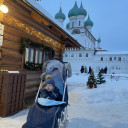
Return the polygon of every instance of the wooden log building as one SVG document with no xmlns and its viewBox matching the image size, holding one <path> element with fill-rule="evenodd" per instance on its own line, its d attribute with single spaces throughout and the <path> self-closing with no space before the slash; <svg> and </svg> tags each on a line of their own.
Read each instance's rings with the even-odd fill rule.
<svg viewBox="0 0 128 128">
<path fill-rule="evenodd" d="M 25 73 L 26 75 L 26 82 L 25 97 L 26 101 L 30 100 L 30 97 L 35 96 L 35 92 L 36 92 L 39 86 L 40 80 L 40 76 L 42 72 L 42 66 L 44 62 L 45 61 L 52 58 L 53 57 L 62 59 L 63 48 L 74 47 L 79 48 L 80 44 L 70 35 L 66 32 L 62 28 L 41 12 L 36 8 L 35 8 L 29 3 L 25 0 L 0 0 L 0 4 L 5 4 L 8 8 L 8 13 L 4 13 L 0 11 L 0 44 L 0 70 L 1 72 L 9 70 L 12 71 L 18 71 L 21 73 Z"/>
</svg>

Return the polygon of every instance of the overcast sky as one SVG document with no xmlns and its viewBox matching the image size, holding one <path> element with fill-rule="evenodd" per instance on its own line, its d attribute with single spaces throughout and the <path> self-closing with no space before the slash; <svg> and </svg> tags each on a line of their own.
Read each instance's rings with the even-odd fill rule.
<svg viewBox="0 0 128 128">
<path fill-rule="evenodd" d="M 92 33 L 97 40 L 98 37 L 100 32 L 101 41 L 102 41 L 101 45 L 102 49 L 105 49 L 111 51 L 128 51 L 128 0 L 82 0 L 83 2 L 83 6 L 86 10 L 87 12 L 90 7 L 90 17 L 94 24 L 93 28 L 92 29 Z M 59 11 L 60 6 L 60 2 L 61 0 L 39 0 L 42 2 L 37 2 L 42 5 L 44 9 L 46 9 L 54 18 L 55 14 Z M 66 19 L 64 22 L 64 27 L 65 27 L 69 20 L 68 17 L 68 13 L 70 9 L 74 6 L 75 0 L 62 0 L 62 6 L 62 10 L 66 17 Z M 81 0 L 77 0 L 78 7 L 80 6 Z"/>
</svg>

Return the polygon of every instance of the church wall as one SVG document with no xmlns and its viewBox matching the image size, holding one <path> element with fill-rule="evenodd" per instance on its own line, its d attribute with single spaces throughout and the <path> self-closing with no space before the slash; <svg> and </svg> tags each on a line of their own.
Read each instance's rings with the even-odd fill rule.
<svg viewBox="0 0 128 128">
<path fill-rule="evenodd" d="M 80 15 L 78 16 L 77 17 L 77 27 L 84 27 L 84 22 L 85 16 Z M 79 22 L 80 20 L 80 24 L 79 26 Z"/>
<path fill-rule="evenodd" d="M 90 66 L 94 71 L 96 73 L 100 72 L 99 71 L 99 69 L 107 67 L 108 70 L 107 71 L 108 74 L 112 74 L 113 73 L 118 74 L 123 73 L 125 73 L 123 74 L 128 73 L 127 67 L 128 69 L 128 55 L 118 54 L 119 55 L 115 54 L 111 55 L 110 54 L 106 55 L 94 55 L 94 52 L 93 51 L 89 51 L 85 50 L 87 51 L 81 50 L 82 51 L 77 51 L 73 50 L 75 51 L 69 50 L 71 51 L 66 51 L 63 56 L 63 60 L 67 62 L 71 63 L 72 68 L 73 72 L 80 72 L 81 66 L 83 66 L 87 68 L 87 72 L 88 71 Z M 82 57 L 79 57 L 80 52 L 82 55 Z M 121 57 L 121 61 L 117 60 L 120 58 L 118 57 Z M 86 53 L 88 53 L 88 57 L 86 57 Z M 69 57 L 65 57 L 65 54 L 69 55 L 67 56 Z M 101 57 L 103 57 L 103 61 L 101 61 Z M 110 61 L 110 58 L 112 58 L 112 61 Z M 74 57 L 71 56 L 74 55 Z M 116 58 L 116 60 L 113 59 Z"/>
<path fill-rule="evenodd" d="M 92 51 L 90 50 L 84 51 L 86 50 L 66 50 L 63 55 L 63 61 L 65 62 L 69 62 L 70 63 L 72 67 L 72 71 L 75 72 L 80 72 L 81 66 L 83 66 L 87 68 L 87 72 L 90 66 L 93 67 L 93 62 L 92 64 L 94 52 L 92 49 Z"/>
<path fill-rule="evenodd" d="M 94 59 L 95 64 L 96 64 L 94 68 L 96 73 L 98 68 L 98 67 L 103 68 L 107 67 L 108 69 L 108 73 L 112 74 L 110 73 L 117 73 L 115 74 L 122 73 L 128 73 L 128 71 L 126 70 L 128 66 L 128 55 L 124 55 L 120 54 L 116 55 L 118 54 L 113 55 L 115 54 L 110 55 L 112 54 L 108 54 L 106 55 L 96 55 Z M 103 61 L 101 61 L 101 57 L 103 57 Z M 117 60 L 121 57 L 121 61 Z M 110 58 L 112 58 L 111 62 L 110 59 Z"/>
<path fill-rule="evenodd" d="M 69 24 L 69 28 L 77 27 L 77 19 L 76 21 L 77 17 L 75 16 L 69 18 L 70 20 Z M 74 22 L 74 26 L 73 24 Z"/>
</svg>

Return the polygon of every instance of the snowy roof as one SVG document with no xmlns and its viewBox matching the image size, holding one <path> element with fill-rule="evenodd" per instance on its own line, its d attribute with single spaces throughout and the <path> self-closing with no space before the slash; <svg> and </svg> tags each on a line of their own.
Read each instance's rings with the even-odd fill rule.
<svg viewBox="0 0 128 128">
<path fill-rule="evenodd" d="M 109 54 L 113 55 L 111 54 L 115 55 L 115 54 L 117 55 L 120 54 L 118 55 L 122 54 L 126 54 L 124 55 L 128 54 L 128 51 L 105 51 L 107 52 L 103 51 L 105 52 L 101 51 L 103 52 L 98 51 L 97 53 L 96 51 L 96 55 L 104 55 L 102 54 L 106 55 Z"/>
<path fill-rule="evenodd" d="M 43 14 L 57 25 L 60 27 L 68 34 L 73 38 L 76 40 L 76 39 L 70 32 L 65 29 L 67 28 L 65 28 L 52 16 L 40 5 L 34 0 L 24 0 L 27 2 L 40 12 Z M 77 40 L 78 44 L 81 44 L 78 42 Z"/>
</svg>

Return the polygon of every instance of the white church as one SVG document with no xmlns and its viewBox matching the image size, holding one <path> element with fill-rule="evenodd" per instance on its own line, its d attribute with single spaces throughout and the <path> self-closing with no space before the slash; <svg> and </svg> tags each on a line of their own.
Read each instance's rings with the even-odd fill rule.
<svg viewBox="0 0 128 128">
<path fill-rule="evenodd" d="M 117 74 L 121 73 L 124 74 L 128 73 L 128 52 L 124 51 L 114 52 L 110 52 L 106 50 L 104 50 L 100 47 L 101 41 L 100 36 L 98 40 L 92 35 L 91 30 L 93 26 L 93 23 L 90 18 L 89 13 L 87 17 L 87 11 L 83 8 L 82 1 L 80 7 L 78 7 L 76 0 L 75 3 L 73 7 L 69 12 L 68 15 L 69 19 L 69 23 L 66 26 L 66 28 L 72 35 L 83 47 L 82 47 L 79 49 L 69 48 L 71 49 L 65 49 L 64 53 L 63 54 L 63 60 L 64 62 L 68 62 L 71 64 L 73 73 L 74 72 L 80 72 L 81 66 L 84 66 L 84 72 L 87 73 L 89 72 L 89 67 L 91 67 L 95 73 L 98 73 L 100 68 L 101 69 L 107 67 L 107 73 L 110 74 Z M 62 11 L 61 6 L 59 11 L 55 16 L 55 18 L 62 26 L 65 19 L 65 16 Z"/>
</svg>

